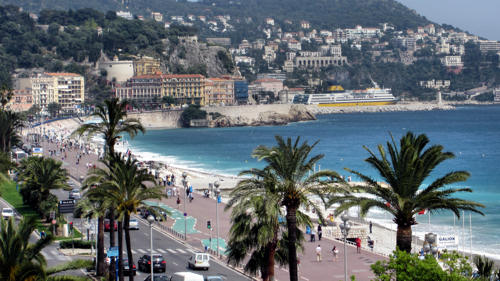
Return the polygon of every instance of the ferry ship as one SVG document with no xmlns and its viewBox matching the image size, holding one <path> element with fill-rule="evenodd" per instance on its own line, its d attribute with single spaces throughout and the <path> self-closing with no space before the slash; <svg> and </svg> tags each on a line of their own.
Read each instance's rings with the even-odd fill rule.
<svg viewBox="0 0 500 281">
<path fill-rule="evenodd" d="M 394 104 L 396 102 L 396 98 L 392 94 L 390 89 L 380 88 L 374 83 L 376 87 L 359 90 L 348 91 L 344 90 L 342 86 L 336 85 L 329 86 L 327 93 L 296 95 L 294 98 L 293 103 L 300 104 L 310 104 L 322 107 L 339 106 L 361 106 Z"/>
</svg>

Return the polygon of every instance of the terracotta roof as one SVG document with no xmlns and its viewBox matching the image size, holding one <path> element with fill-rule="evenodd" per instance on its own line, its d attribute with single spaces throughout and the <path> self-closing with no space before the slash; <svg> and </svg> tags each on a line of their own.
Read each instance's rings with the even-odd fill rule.
<svg viewBox="0 0 500 281">
<path fill-rule="evenodd" d="M 76 77 L 77 76 L 81 76 L 81 75 L 74 73 L 53 73 L 47 72 L 44 74 L 51 76 L 72 76 Z"/>
</svg>

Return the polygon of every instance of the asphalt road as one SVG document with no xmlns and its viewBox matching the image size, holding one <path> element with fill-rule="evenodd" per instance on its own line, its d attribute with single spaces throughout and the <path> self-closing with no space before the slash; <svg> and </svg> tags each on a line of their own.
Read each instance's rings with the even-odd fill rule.
<svg viewBox="0 0 500 281">
<path fill-rule="evenodd" d="M 187 268 L 187 260 L 195 251 L 183 243 L 178 241 L 155 227 L 153 227 L 153 242 L 154 254 L 162 254 L 166 262 L 166 273 L 154 273 L 157 274 L 165 274 L 170 275 L 176 272 L 188 271 L 207 276 L 221 276 L 226 280 L 251 280 L 251 279 L 216 261 L 211 258 L 209 270 L 195 270 Z M 139 222 L 139 230 L 132 230 L 130 231 L 134 257 L 134 263 L 138 269 L 137 260 L 145 254 L 150 255 L 150 227 L 148 222 L 136 216 Z M 68 257 L 57 255 L 52 248 L 47 251 L 46 258 L 51 266 L 78 257 Z M 75 227 L 80 228 L 80 232 L 86 232 L 85 224 L 79 219 L 73 219 L 72 214 L 66 214 L 67 221 L 73 221 Z M 52 191 L 60 200 L 64 200 L 68 199 L 68 191 L 60 190 Z M 144 280 L 150 273 L 141 272 L 137 269 L 137 280 Z M 105 247 L 109 249 L 109 232 L 105 233 Z M 126 251 L 125 238 L 123 239 L 123 257 L 127 257 Z M 77 187 L 80 184 L 71 179 Z"/>
</svg>

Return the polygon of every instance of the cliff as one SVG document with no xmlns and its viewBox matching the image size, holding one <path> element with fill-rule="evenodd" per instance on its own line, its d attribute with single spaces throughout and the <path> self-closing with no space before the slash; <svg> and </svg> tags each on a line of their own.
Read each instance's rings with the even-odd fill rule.
<svg viewBox="0 0 500 281">
<path fill-rule="evenodd" d="M 226 127 L 249 126 L 283 125 L 293 122 L 316 120 L 316 118 L 304 105 L 293 105 L 278 104 L 274 105 L 262 105 L 221 107 L 212 107 L 204 108 L 208 113 L 215 112 L 220 113 L 222 116 L 215 119 L 210 122 L 210 127 Z"/>
</svg>

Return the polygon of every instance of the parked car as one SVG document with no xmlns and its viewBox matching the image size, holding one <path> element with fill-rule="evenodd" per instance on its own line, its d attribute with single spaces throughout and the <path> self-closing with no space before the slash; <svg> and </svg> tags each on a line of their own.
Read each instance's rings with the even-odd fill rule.
<svg viewBox="0 0 500 281">
<path fill-rule="evenodd" d="M 170 281 L 171 279 L 171 277 L 166 275 L 154 275 L 154 281 Z M 143 280 L 146 281 L 151 281 L 151 276 L 149 275 Z"/>
<path fill-rule="evenodd" d="M 130 219 L 129 222 L 129 229 L 139 230 L 139 223 L 137 219 Z"/>
<path fill-rule="evenodd" d="M 8 219 L 12 217 L 14 217 L 14 212 L 12 208 L 3 208 L 1 214 L 3 219 Z"/>
<path fill-rule="evenodd" d="M 130 268 L 128 259 L 123 259 L 122 263 L 123 265 L 123 271 L 125 276 L 129 276 L 130 269 L 131 271 L 132 269 L 132 273 L 135 277 L 136 273 L 136 268 L 135 264 L 132 264 L 132 268 Z"/>
<path fill-rule="evenodd" d="M 105 219 L 104 222 L 104 231 L 110 231 L 110 221 L 109 219 Z M 116 231 L 118 227 L 117 228 L 117 223 L 115 219 L 114 224 L 114 230 Z"/>
<path fill-rule="evenodd" d="M 189 268 L 198 269 L 202 268 L 203 269 L 208 270 L 210 266 L 209 262 L 210 258 L 209 254 L 205 253 L 197 252 L 198 253 L 194 253 L 189 257 L 188 262 L 188 266 Z"/>
<path fill-rule="evenodd" d="M 166 262 L 163 257 L 162 255 L 153 255 L 153 269 L 154 271 L 165 272 L 166 270 Z M 138 261 L 138 266 L 140 271 L 146 272 L 150 272 L 151 268 L 151 256 L 149 255 L 143 255 Z"/>
<path fill-rule="evenodd" d="M 68 197 L 69 199 L 73 199 L 77 200 L 81 198 L 81 195 L 79 189 L 72 189 L 69 193 Z"/>
<path fill-rule="evenodd" d="M 190 272 L 177 272 L 173 274 L 170 280 L 171 281 L 204 281 L 204 277 L 201 275 Z"/>
</svg>

